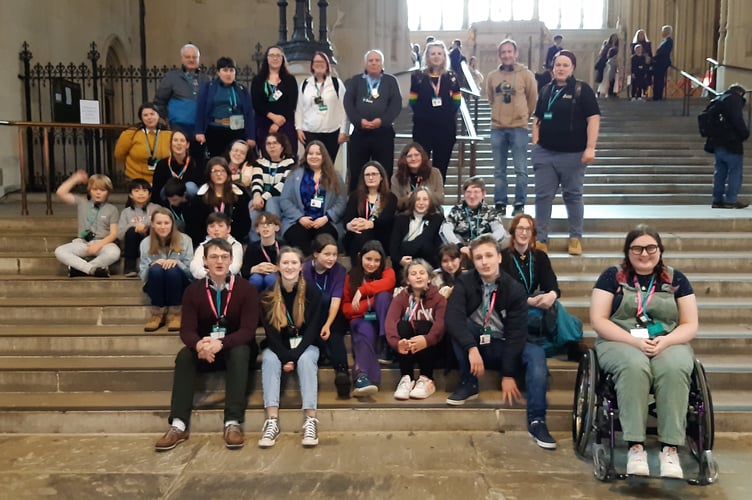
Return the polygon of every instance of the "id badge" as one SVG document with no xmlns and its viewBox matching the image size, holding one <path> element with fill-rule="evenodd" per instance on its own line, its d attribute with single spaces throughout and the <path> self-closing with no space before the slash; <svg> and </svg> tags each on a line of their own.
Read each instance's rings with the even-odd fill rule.
<svg viewBox="0 0 752 500">
<path fill-rule="evenodd" d="M 328 111 L 328 106 L 326 104 L 322 104 L 318 106 L 318 108 L 320 112 L 324 112 Z"/>
<path fill-rule="evenodd" d="M 323 197 L 319 196 L 312 198 L 310 202 L 310 206 L 313 208 L 321 208 L 323 205 L 324 201 Z"/>
<path fill-rule="evenodd" d="M 486 345 L 491 343 L 491 335 L 489 334 L 481 334 L 479 340 L 480 345 Z"/>
<path fill-rule="evenodd" d="M 649 339 L 650 337 L 649 333 L 647 328 L 631 328 L 630 333 L 633 337 L 638 338 L 645 339 Z"/>
<path fill-rule="evenodd" d="M 545 112 L 543 117 L 545 121 L 546 120 L 551 120 L 553 117 L 553 113 L 551 112 Z"/>
<path fill-rule="evenodd" d="M 155 158 L 149 158 L 147 162 L 147 167 L 149 171 L 154 171 L 156 168 L 158 161 L 160 161 Z"/>
<path fill-rule="evenodd" d="M 377 321 L 378 319 L 375 312 L 371 311 L 369 311 L 364 314 L 363 318 L 368 321 Z"/>
<path fill-rule="evenodd" d="M 274 101 L 278 101 L 282 96 L 283 94 L 281 90 L 277 89 L 271 96 Z"/>
<path fill-rule="evenodd" d="M 431 101 L 433 107 L 438 107 L 442 106 L 442 98 L 440 97 L 433 97 Z"/>
<path fill-rule="evenodd" d="M 290 348 L 293 349 L 297 348 L 300 344 L 302 340 L 302 336 L 297 336 L 289 338 Z"/>
<path fill-rule="evenodd" d="M 230 129 L 233 130 L 239 130 L 244 129 L 244 119 L 243 115 L 234 115 L 230 116 Z"/>
<path fill-rule="evenodd" d="M 374 101 L 367 97 L 363 97 L 362 100 L 362 102 L 367 103 L 374 103 L 372 102 Z"/>
<path fill-rule="evenodd" d="M 374 99 L 378 99 L 379 97 L 379 93 L 377 89 L 375 88 L 371 90 L 371 97 Z"/>
<path fill-rule="evenodd" d="M 225 337 L 226 333 L 226 328 L 218 325 L 214 325 L 212 326 L 211 337 L 213 339 L 222 339 Z"/>
</svg>

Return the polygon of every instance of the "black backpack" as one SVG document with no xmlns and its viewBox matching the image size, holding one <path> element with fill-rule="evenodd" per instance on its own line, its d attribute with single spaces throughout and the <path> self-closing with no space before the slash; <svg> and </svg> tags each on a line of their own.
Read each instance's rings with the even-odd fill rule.
<svg viewBox="0 0 752 500">
<path fill-rule="evenodd" d="M 338 96 L 339 98 L 339 80 L 337 77 L 331 76 L 330 75 L 337 98 Z M 308 79 L 307 79 L 303 81 L 301 89 L 301 94 L 304 93 L 306 88 L 308 84 Z"/>
<path fill-rule="evenodd" d="M 725 114 L 724 103 L 726 93 L 713 99 L 697 117 L 699 131 L 701 136 L 705 138 L 717 138 L 722 136 L 728 132 L 728 126 Z"/>
</svg>

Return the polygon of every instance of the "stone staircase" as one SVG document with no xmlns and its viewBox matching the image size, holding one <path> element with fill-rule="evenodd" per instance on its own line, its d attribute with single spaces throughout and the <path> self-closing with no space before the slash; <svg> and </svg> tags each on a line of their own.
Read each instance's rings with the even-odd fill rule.
<svg viewBox="0 0 752 500">
<path fill-rule="evenodd" d="M 181 344 L 177 335 L 162 331 L 148 334 L 141 331 L 148 310 L 140 281 L 116 275 L 108 280 L 66 278 L 52 251 L 76 231 L 72 210 L 55 203 L 55 216 L 19 217 L 20 207 L 16 196 L 0 200 L 0 223 L 5 230 L 0 238 L 0 415 L 0 432 L 38 433 L 163 432 L 169 405 L 173 360 Z M 711 161 L 700 149 L 690 119 L 670 115 L 679 103 L 664 103 L 660 114 L 648 103 L 604 102 L 604 116 L 598 164 L 589 168 L 586 205 L 599 205 L 586 214 L 584 256 L 572 257 L 565 254 L 566 222 L 554 212 L 551 258 L 559 279 L 565 306 L 575 314 L 587 321 L 589 294 L 596 277 L 605 267 L 618 263 L 625 232 L 646 219 L 663 234 L 668 262 L 691 277 L 698 298 L 701 327 L 693 346 L 708 372 L 716 413 L 716 429 L 746 433 L 752 430 L 752 344 L 752 263 L 748 257 L 752 234 L 752 209 L 732 211 L 711 210 L 709 192 Z M 457 382 L 457 372 L 436 371 L 437 394 L 424 401 L 396 402 L 391 396 L 400 374 L 396 368 L 384 368 L 381 392 L 368 401 L 336 399 L 331 368 L 319 369 L 319 414 L 323 429 L 342 430 L 524 430 L 525 406 L 500 409 L 499 375 L 484 376 L 479 401 L 457 409 L 445 406 L 444 399 Z M 568 432 L 576 364 L 552 358 L 549 422 L 552 431 Z M 223 377 L 211 375 L 202 379 L 192 425 L 194 432 L 215 431 L 221 423 Z M 260 376 L 256 373 L 247 416 L 249 430 L 259 428 L 263 419 Z M 294 376 L 288 381 L 282 402 L 283 413 L 299 414 L 298 384 Z M 478 174 L 491 178 L 492 171 L 488 154 L 479 156 Z M 39 198 L 32 197 L 31 214 L 45 213 Z M 639 135 L 618 132 L 640 122 Z M 586 335 L 590 343 L 595 337 L 586 321 Z M 448 187 L 457 172 L 452 165 Z"/>
</svg>

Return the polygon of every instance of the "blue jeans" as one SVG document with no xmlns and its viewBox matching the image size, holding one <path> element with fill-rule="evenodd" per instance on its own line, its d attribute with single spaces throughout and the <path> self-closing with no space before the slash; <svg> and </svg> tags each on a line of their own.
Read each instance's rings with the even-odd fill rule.
<svg viewBox="0 0 752 500">
<path fill-rule="evenodd" d="M 569 237 L 581 238 L 583 231 L 584 209 L 583 193 L 584 189 L 584 179 L 586 167 L 581 160 L 582 152 L 559 152 L 548 150 L 537 144 L 531 155 L 535 178 L 535 209 L 538 241 L 547 243 L 553 200 L 560 186 L 569 221 Z"/>
<path fill-rule="evenodd" d="M 158 265 L 154 265 L 149 268 L 146 282 L 143 288 L 144 291 L 149 297 L 153 306 L 158 307 L 181 306 L 183 293 L 189 282 L 185 272 L 177 267 L 169 269 L 165 269 Z"/>
<path fill-rule="evenodd" d="M 522 361 L 525 368 L 525 377 L 527 408 L 527 418 L 529 423 L 535 420 L 545 420 L 547 407 L 546 394 L 548 379 L 548 372 L 545 353 L 542 347 L 526 342 L 522 354 Z M 468 320 L 466 324 L 467 329 L 475 338 L 486 369 L 501 370 L 505 341 L 493 339 L 490 344 L 480 346 L 479 341 L 481 330 L 480 326 Z M 467 351 L 460 346 L 456 341 L 452 340 L 452 346 L 459 365 L 461 385 L 470 384 L 477 387 L 479 379 L 470 373 L 470 365 Z"/>
<path fill-rule="evenodd" d="M 295 364 L 295 370 L 298 375 L 302 400 L 302 410 L 313 410 L 317 409 L 318 369 L 319 348 L 311 344 L 305 350 Z M 279 407 L 280 395 L 280 382 L 282 374 L 282 363 L 272 350 L 267 348 L 262 352 L 262 380 L 264 407 Z"/>
<path fill-rule="evenodd" d="M 715 147 L 715 168 L 713 178 L 713 201 L 732 203 L 736 203 L 738 194 L 741 188 L 743 171 L 743 155 L 732 153 L 722 147 Z"/>
<path fill-rule="evenodd" d="M 507 170 L 508 154 L 511 148 L 513 166 L 516 177 L 515 182 L 515 191 L 514 206 L 524 206 L 526 199 L 528 179 L 527 166 L 527 160 L 528 132 L 527 128 L 510 128 L 502 129 L 491 129 L 491 143 L 494 166 L 494 202 L 508 205 L 508 189 Z"/>
</svg>

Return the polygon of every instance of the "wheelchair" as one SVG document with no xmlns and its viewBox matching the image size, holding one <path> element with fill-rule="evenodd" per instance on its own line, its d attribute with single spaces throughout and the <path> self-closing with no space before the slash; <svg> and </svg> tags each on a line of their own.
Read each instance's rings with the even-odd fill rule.
<svg viewBox="0 0 752 500">
<path fill-rule="evenodd" d="M 627 475 L 616 471 L 614 464 L 614 453 L 617 433 L 621 430 L 619 421 L 615 385 L 612 374 L 606 372 L 599 367 L 595 349 L 588 349 L 581 358 L 577 374 L 572 413 L 572 435 L 575 454 L 581 459 L 587 459 L 588 452 L 592 453 L 594 476 L 600 481 L 611 481 L 615 479 L 625 479 Z M 688 483 L 696 485 L 708 485 L 717 481 L 719 471 L 717 463 L 712 453 L 714 441 L 714 417 L 712 400 L 704 367 L 699 360 L 695 359 L 691 377 L 687 416 L 686 441 L 690 451 L 699 464 L 699 472 L 696 478 L 687 479 Z M 655 401 L 649 403 L 649 423 L 656 418 Z M 657 428 L 648 426 L 648 434 L 657 434 Z"/>
</svg>

